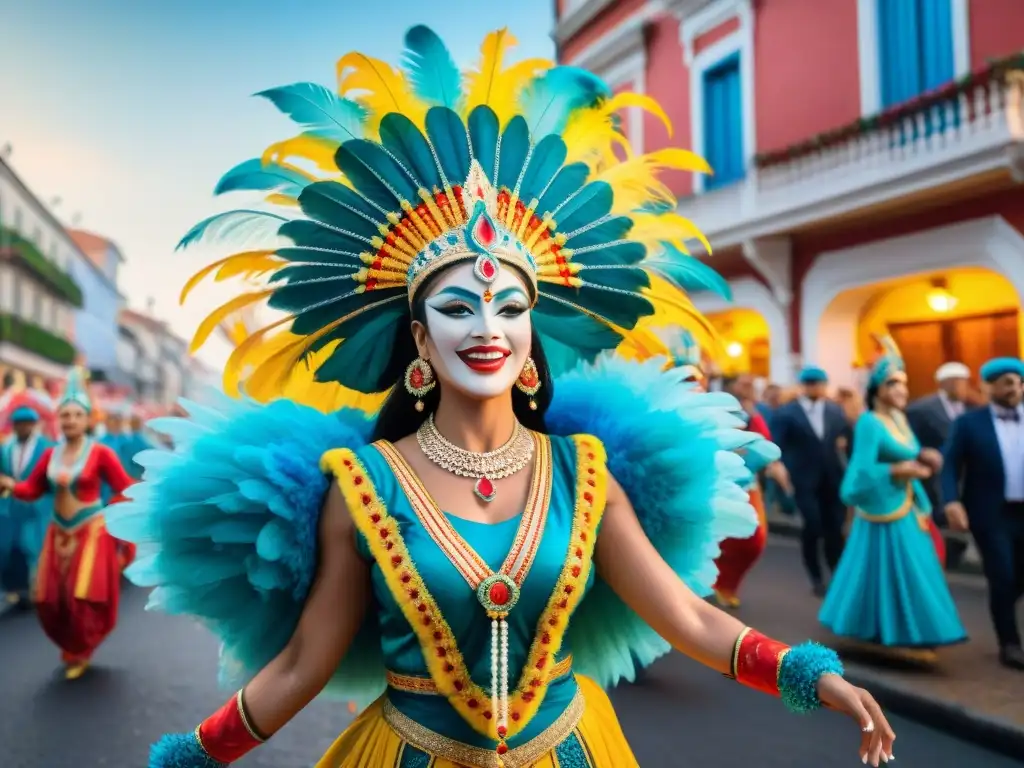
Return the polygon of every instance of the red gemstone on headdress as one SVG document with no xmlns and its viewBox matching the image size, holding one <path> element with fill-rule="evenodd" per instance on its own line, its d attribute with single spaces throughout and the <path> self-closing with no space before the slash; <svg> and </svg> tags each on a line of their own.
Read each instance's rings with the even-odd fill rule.
<svg viewBox="0 0 1024 768">
<path fill-rule="evenodd" d="M 500 581 L 491 585 L 489 592 L 489 599 L 496 605 L 501 606 L 507 604 L 510 597 L 510 593 L 507 585 Z"/>
<path fill-rule="evenodd" d="M 476 225 L 474 235 L 478 242 L 485 247 L 491 246 L 494 242 L 496 237 L 496 233 L 494 228 L 488 217 L 484 216 L 480 216 Z"/>
<path fill-rule="evenodd" d="M 481 263 L 480 270 L 483 276 L 488 279 L 492 279 L 495 277 L 496 271 L 494 264 L 489 260 L 486 259 Z"/>
</svg>

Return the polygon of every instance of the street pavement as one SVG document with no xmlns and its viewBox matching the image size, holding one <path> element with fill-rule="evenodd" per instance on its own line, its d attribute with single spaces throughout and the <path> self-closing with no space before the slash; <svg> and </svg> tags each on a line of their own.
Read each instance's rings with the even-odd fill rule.
<svg viewBox="0 0 1024 768">
<path fill-rule="evenodd" d="M 123 596 L 121 625 L 97 655 L 96 666 L 81 680 L 67 684 L 59 673 L 56 650 L 45 640 L 31 612 L 0 615 L 0 765 L 4 768 L 143 768 L 148 744 L 165 731 L 187 731 L 224 701 L 228 694 L 216 688 L 216 644 L 202 628 L 184 619 L 143 612 L 145 592 L 129 587 Z M 640 685 L 621 686 L 611 694 L 640 764 L 646 768 L 701 766 L 779 768 L 859 766 L 856 750 L 859 737 L 858 727 L 840 715 L 825 712 L 803 717 L 791 715 L 775 700 L 742 688 L 674 653 L 654 666 Z M 237 764 L 242 768 L 301 768 L 313 765 L 351 718 L 343 704 L 317 701 L 267 744 Z M 896 765 L 908 768 L 1007 768 L 1024 765 L 957 739 L 956 734 L 943 732 L 894 716 Z M 796 551 L 786 546 L 771 546 L 751 581 L 747 612 L 781 614 L 811 597 L 793 586 L 800 577 Z"/>
</svg>

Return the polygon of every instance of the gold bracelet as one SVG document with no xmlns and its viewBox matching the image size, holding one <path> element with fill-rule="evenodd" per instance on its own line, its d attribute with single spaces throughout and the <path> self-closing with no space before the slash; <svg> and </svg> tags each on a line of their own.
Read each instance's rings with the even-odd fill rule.
<svg viewBox="0 0 1024 768">
<path fill-rule="evenodd" d="M 236 697 L 238 712 L 243 725 L 251 737 L 261 743 L 267 742 L 267 738 L 262 736 L 256 729 L 250 720 L 246 712 L 243 699 L 243 693 L 244 689 L 240 689 Z"/>
<path fill-rule="evenodd" d="M 742 643 L 744 639 L 751 630 L 751 627 L 747 626 L 739 633 L 735 642 L 731 658 L 730 671 L 729 676 L 735 680 L 737 676 L 738 659 Z"/>
</svg>

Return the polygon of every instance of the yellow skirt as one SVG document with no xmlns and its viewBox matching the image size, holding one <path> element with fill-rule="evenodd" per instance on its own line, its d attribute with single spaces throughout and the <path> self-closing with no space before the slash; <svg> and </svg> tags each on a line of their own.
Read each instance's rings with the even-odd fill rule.
<svg viewBox="0 0 1024 768">
<path fill-rule="evenodd" d="M 382 697 L 364 711 L 339 737 L 315 768 L 495 768 L 498 764 L 495 752 L 452 741 L 421 727 L 399 713 Z M 588 677 L 576 676 L 580 693 L 565 715 L 547 730 L 527 743 L 510 750 L 502 757 L 505 768 L 639 768 L 619 724 L 610 701 L 602 689 Z"/>
</svg>

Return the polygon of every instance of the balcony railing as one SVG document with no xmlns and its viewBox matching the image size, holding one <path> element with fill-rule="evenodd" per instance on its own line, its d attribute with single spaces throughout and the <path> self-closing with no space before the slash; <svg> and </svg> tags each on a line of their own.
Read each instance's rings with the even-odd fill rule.
<svg viewBox="0 0 1024 768">
<path fill-rule="evenodd" d="M 81 290 L 72 277 L 48 260 L 33 243 L 9 228 L 0 227 L 0 257 L 14 257 L 37 278 L 66 301 L 77 308 L 83 307 L 83 296 Z"/>
<path fill-rule="evenodd" d="M 70 365 L 75 361 L 77 353 L 75 347 L 68 341 L 35 324 L 10 314 L 0 314 L 0 342 L 7 342 L 61 365 Z"/>
<path fill-rule="evenodd" d="M 1024 168 L 1024 54 L 994 63 L 964 79 L 870 118 L 863 119 L 782 150 L 757 156 L 754 168 L 743 182 L 679 201 L 680 212 L 695 221 L 717 247 L 732 245 L 759 236 L 781 233 L 818 220 L 830 218 L 1001 168 L 1020 173 Z"/>
</svg>

